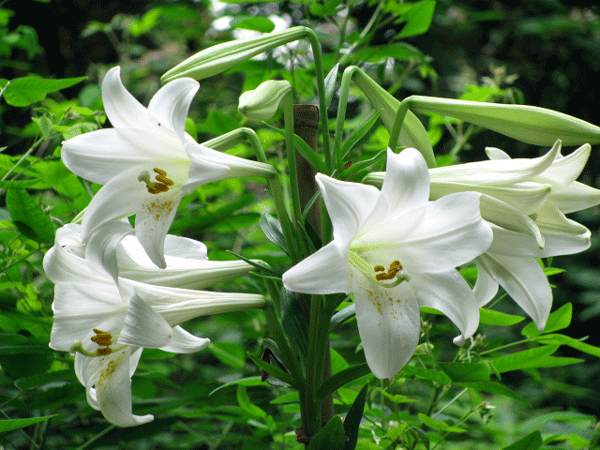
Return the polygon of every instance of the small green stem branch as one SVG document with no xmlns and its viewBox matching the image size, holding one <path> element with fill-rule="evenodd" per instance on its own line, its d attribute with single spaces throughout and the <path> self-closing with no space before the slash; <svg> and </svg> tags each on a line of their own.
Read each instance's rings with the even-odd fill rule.
<svg viewBox="0 0 600 450">
<path fill-rule="evenodd" d="M 297 251 L 297 247 L 293 238 L 292 225 L 285 204 L 283 197 L 283 191 L 280 184 L 278 173 L 274 171 L 273 175 L 266 177 L 267 182 L 274 202 L 276 213 L 281 225 L 288 253 L 293 263 L 297 262 L 301 259 Z M 255 153 L 258 161 L 268 164 L 265 152 L 255 131 L 249 128 L 243 127 L 203 143 L 203 144 L 212 149 L 223 151 L 247 140 Z"/>
<path fill-rule="evenodd" d="M 341 151 L 347 105 L 350 86 L 354 74 L 359 68 L 355 66 L 352 66 L 343 72 L 341 81 L 341 85 L 339 93 L 338 111 L 337 112 L 336 123 L 334 135 L 334 151 L 336 156 L 335 160 L 336 164 L 336 171 L 341 174 L 344 168 L 343 155 L 341 155 Z"/>
</svg>

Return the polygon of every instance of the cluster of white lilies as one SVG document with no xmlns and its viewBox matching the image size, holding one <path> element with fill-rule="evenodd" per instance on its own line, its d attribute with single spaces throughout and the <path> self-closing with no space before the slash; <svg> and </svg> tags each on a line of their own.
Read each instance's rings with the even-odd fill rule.
<svg viewBox="0 0 600 450">
<path fill-rule="evenodd" d="M 368 366 L 378 378 L 393 378 L 413 354 L 418 343 L 420 328 L 419 306 L 433 307 L 448 316 L 461 332 L 454 342 L 460 345 L 475 333 L 479 323 L 479 308 L 493 299 L 500 285 L 543 330 L 551 308 L 552 292 L 538 258 L 580 252 L 590 246 L 590 230 L 565 215 L 600 203 L 600 191 L 576 181 L 592 151 L 587 143 L 563 158 L 559 140 L 546 155 L 533 159 L 513 159 L 497 148 L 486 149 L 491 160 L 430 169 L 421 153 L 409 147 L 398 154 L 388 149 L 386 173 L 372 173 L 361 183 L 346 182 L 320 173 L 315 177 L 333 226 L 333 240 L 283 274 L 283 285 L 291 291 L 310 294 L 352 294 L 357 322 Z M 43 268 L 56 285 L 51 348 L 75 352 L 75 371 L 85 387 L 89 404 L 118 426 L 130 426 L 152 421 L 152 415 L 138 416 L 132 414 L 130 380 L 144 347 L 179 353 L 196 352 L 209 342 L 185 331 L 177 325 L 200 316 L 247 308 L 261 308 L 267 300 L 262 295 L 203 291 L 214 284 L 248 274 L 252 266 L 244 261 L 209 262 L 204 244 L 167 234 L 181 198 L 206 182 L 233 177 L 268 176 L 275 170 L 270 165 L 228 155 L 198 144 L 185 131 L 186 115 L 199 83 L 189 78 L 174 79 L 158 91 L 146 109 L 121 84 L 119 67 L 109 70 L 102 84 L 104 107 L 113 127 L 81 135 L 63 143 L 62 157 L 66 167 L 83 178 L 103 185 L 84 212 L 81 224 L 68 224 L 57 232 L 55 245 L 46 256 Z M 479 271 L 473 290 L 456 269 L 474 261 Z M 135 215 L 135 230 L 124 218 Z"/>
</svg>

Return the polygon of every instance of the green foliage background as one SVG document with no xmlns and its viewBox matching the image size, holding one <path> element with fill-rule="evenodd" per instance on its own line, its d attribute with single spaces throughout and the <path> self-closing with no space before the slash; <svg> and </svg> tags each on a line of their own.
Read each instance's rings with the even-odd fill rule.
<svg viewBox="0 0 600 450">
<path fill-rule="evenodd" d="M 279 16 L 315 28 L 324 44 L 326 71 L 336 64 L 359 64 L 398 98 L 418 94 L 544 106 L 599 124 L 597 77 L 600 70 L 600 9 L 595 6 L 568 6 L 558 1 L 527 1 L 512 9 L 491 1 L 351 1 L 350 15 L 336 15 L 346 1 L 230 2 L 212 10 L 208 1 L 115 1 L 106 3 L 82 0 L 9 0 L 0 3 L 0 127 L 0 362 L 0 446 L 9 449 L 203 449 L 299 448 L 294 430 L 300 423 L 294 393 L 271 378 L 264 383 L 252 358 L 260 357 L 266 335 L 262 311 L 246 311 L 209 317 L 186 325 L 191 332 L 212 339 L 208 350 L 191 355 L 174 355 L 146 349 L 132 385 L 135 413 L 156 415 L 153 423 L 132 429 L 115 429 L 86 403 L 84 390 L 74 375 L 71 356 L 48 349 L 53 288 L 40 267 L 43 255 L 52 246 L 55 228 L 74 219 L 100 187 L 76 178 L 59 161 L 62 140 L 106 125 L 98 86 L 108 68 L 121 64 L 124 84 L 144 105 L 159 87 L 161 74 L 191 54 L 243 31 L 271 32 Z M 393 383 L 385 384 L 367 375 L 338 390 L 335 398 L 336 412 L 352 421 L 351 406 L 367 382 L 369 386 L 356 449 L 436 448 L 477 449 L 599 448 L 600 375 L 597 322 L 600 311 L 600 274 L 598 270 L 598 239 L 594 236 L 592 248 L 583 254 L 546 261 L 548 274 L 556 285 L 553 314 L 544 334 L 539 333 L 510 301 L 501 301 L 482 315 L 481 335 L 459 352 L 447 339 L 455 333 L 448 321 L 432 313 L 424 314 L 423 334 L 417 355 Z M 202 240 L 209 248 L 210 259 L 235 258 L 227 249 L 285 270 L 285 254 L 264 238 L 259 226 L 260 215 L 273 210 L 262 183 L 230 180 L 208 185 L 185 198 L 170 232 Z M 273 165 L 284 168 L 282 137 L 272 128 L 247 122 L 237 111 L 238 95 L 268 79 L 283 78 L 292 82 L 299 102 L 313 101 L 314 86 L 309 48 L 299 44 L 203 81 L 191 109 L 188 131 L 201 142 L 246 124 L 255 127 Z M 433 116 L 424 118 L 441 163 L 482 159 L 484 146 L 501 147 L 513 156 L 534 156 L 543 151 L 447 118 Z M 353 318 L 336 326 L 331 337 L 333 374 L 364 361 Z M 387 131 L 377 124 L 350 150 L 357 161 L 373 157 L 373 166 L 356 171 L 353 180 L 360 180 L 365 171 L 383 168 L 379 154 L 387 144 Z M 360 129 L 372 113 L 355 91 L 348 111 L 347 134 Z M 258 277 L 250 276 L 216 289 L 259 292 L 263 289 Z M 600 169 L 600 160 L 594 152 L 582 180 L 594 186 Z M 580 213 L 576 219 L 598 234 L 598 209 Z M 250 150 L 240 145 L 230 152 L 250 157 Z M 340 36 L 340 25 L 346 23 L 348 32 Z M 335 98 L 329 113 L 335 116 Z"/>
</svg>

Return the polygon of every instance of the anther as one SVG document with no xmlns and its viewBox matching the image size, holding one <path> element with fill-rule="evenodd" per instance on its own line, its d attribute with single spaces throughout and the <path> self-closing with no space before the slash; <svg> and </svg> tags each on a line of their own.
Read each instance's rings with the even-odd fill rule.
<svg viewBox="0 0 600 450">
<path fill-rule="evenodd" d="M 94 328 L 93 330 L 96 335 L 89 338 L 100 347 L 96 352 L 97 355 L 109 355 L 113 350 L 109 347 L 112 343 L 112 339 L 113 337 L 111 333 L 100 330 Z"/>
<path fill-rule="evenodd" d="M 397 273 L 401 271 L 403 267 L 399 261 L 395 259 L 390 265 L 388 271 L 384 273 L 380 273 L 376 275 L 376 280 L 381 281 L 386 280 L 390 280 L 396 277 Z M 382 266 L 377 266 L 373 269 L 378 272 L 382 272 L 386 269 Z"/>
</svg>

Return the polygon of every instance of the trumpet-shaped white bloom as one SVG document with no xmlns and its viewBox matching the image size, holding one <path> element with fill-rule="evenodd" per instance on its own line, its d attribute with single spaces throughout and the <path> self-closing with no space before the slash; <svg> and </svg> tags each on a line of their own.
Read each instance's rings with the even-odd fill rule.
<svg viewBox="0 0 600 450">
<path fill-rule="evenodd" d="M 146 109 L 125 89 L 120 78 L 120 68 L 116 67 L 108 71 L 102 83 L 102 95 L 106 114 L 113 127 L 80 135 L 63 143 L 62 158 L 66 166 L 77 175 L 90 181 L 104 185 L 92 200 L 83 217 L 84 239 L 88 239 L 96 229 L 109 220 L 136 214 L 136 235 L 152 261 L 163 269 L 166 264 L 163 254 L 165 237 L 171 224 L 181 198 L 203 184 L 220 179 L 247 176 L 263 176 L 274 171 L 271 166 L 218 152 L 197 143 L 185 131 L 186 118 L 190 104 L 199 87 L 198 81 L 187 78 L 178 79 L 162 87 L 154 96 Z"/>
<path fill-rule="evenodd" d="M 552 303 L 552 291 L 542 268 L 536 258 L 556 256 L 581 252 L 589 247 L 591 234 L 586 227 L 566 217 L 565 214 L 600 204 L 600 191 L 577 181 L 590 155 L 591 147 L 586 143 L 567 156 L 561 156 L 561 142 L 557 141 L 547 154 L 541 157 L 529 159 L 524 158 L 512 159 L 504 152 L 496 148 L 486 148 L 489 160 L 430 169 L 432 199 L 456 192 L 476 191 L 485 195 L 482 202 L 482 216 L 491 223 L 494 238 L 491 247 L 475 260 L 478 270 L 478 278 L 474 291 L 480 306 L 487 304 L 501 286 L 534 321 L 540 330 L 544 328 Z M 369 181 L 380 183 L 384 174 L 377 173 L 369 175 Z M 498 210 L 504 202 L 503 211 Z M 491 197 L 501 201 L 491 201 Z M 512 212 L 506 205 L 512 206 Z M 522 219 L 517 216 L 520 211 Z"/>
<path fill-rule="evenodd" d="M 600 204 L 600 191 L 576 181 L 590 156 L 591 148 L 587 143 L 565 157 L 560 154 L 561 144 L 558 140 L 550 151 L 540 158 L 529 159 L 512 159 L 502 150 L 495 148 L 486 148 L 490 160 L 430 170 L 433 185 L 439 194 L 467 190 L 475 190 L 497 198 L 516 207 L 532 218 L 543 238 L 543 247 L 538 246 L 532 236 L 493 225 L 494 239 L 488 251 L 475 260 L 479 271 L 475 292 L 480 305 L 485 305 L 494 297 L 500 285 L 534 321 L 539 329 L 543 330 L 551 309 L 552 292 L 542 268 L 535 258 L 572 254 L 589 248 L 591 233 L 586 227 L 566 217 L 565 214 Z"/>
<path fill-rule="evenodd" d="M 133 426 L 153 420 L 151 415 L 137 416 L 132 414 L 130 383 L 129 379 L 135 370 L 142 347 L 155 348 L 178 353 L 189 353 L 204 349 L 210 340 L 192 335 L 178 325 L 195 317 L 229 311 L 263 306 L 265 301 L 261 295 L 202 291 L 182 288 L 177 286 L 204 286 L 247 274 L 251 266 L 243 262 L 228 263 L 207 261 L 205 247 L 185 238 L 166 236 L 167 268 L 163 270 L 153 266 L 131 233 L 128 223 L 111 221 L 106 223 L 95 232 L 85 245 L 82 238 L 80 225 L 70 224 L 56 231 L 56 245 L 44 257 L 44 268 L 48 277 L 55 283 L 54 318 L 50 345 L 54 350 L 76 351 L 76 374 L 87 390 L 88 401 L 92 407 L 99 409 L 110 422 L 120 426 Z M 114 260 L 108 266 L 116 271 L 111 274 L 105 272 L 102 262 Z M 99 255 L 109 255 L 103 259 Z"/>
<path fill-rule="evenodd" d="M 418 342 L 420 326 L 419 306 L 427 306 L 440 310 L 458 326 L 461 335 L 454 341 L 459 344 L 474 333 L 479 321 L 479 310 L 473 293 L 456 268 L 484 252 L 492 241 L 492 232 L 479 213 L 480 193 L 459 193 L 446 196 L 434 202 L 429 202 L 429 176 L 423 156 L 416 149 L 406 149 L 398 155 L 388 150 L 387 170 L 381 191 L 372 186 L 336 180 L 321 174 L 316 176 L 324 201 L 333 224 L 334 240 L 283 274 L 284 287 L 292 291 L 313 294 L 327 294 L 341 292 L 354 295 L 357 322 L 367 361 L 373 373 L 380 378 L 393 378 L 412 355 Z"/>
</svg>

